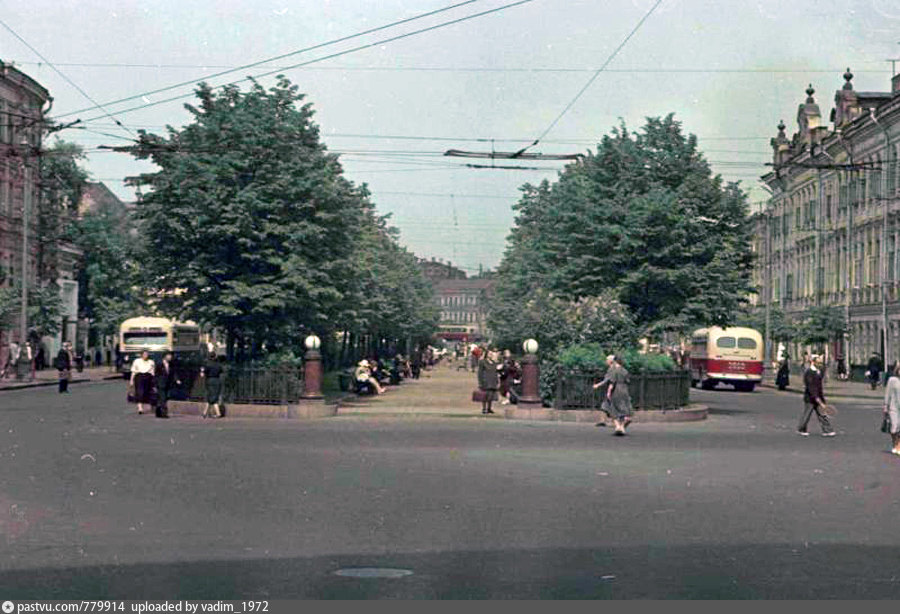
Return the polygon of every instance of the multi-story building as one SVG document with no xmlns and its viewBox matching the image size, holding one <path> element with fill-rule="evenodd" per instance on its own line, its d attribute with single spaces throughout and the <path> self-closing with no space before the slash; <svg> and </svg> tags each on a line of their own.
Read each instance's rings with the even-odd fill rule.
<svg viewBox="0 0 900 614">
<path fill-rule="evenodd" d="M 479 341 L 487 337 L 487 328 L 486 323 L 487 307 L 494 285 L 493 277 L 488 274 L 483 274 L 476 278 L 467 278 L 466 272 L 450 263 L 432 258 L 431 260 L 420 259 L 419 264 L 424 276 L 431 282 L 435 292 L 435 299 L 441 311 L 439 337 L 453 341 Z"/>
<path fill-rule="evenodd" d="M 488 305 L 495 283 L 494 279 L 475 278 L 473 279 L 446 279 L 434 282 L 435 298 L 441 310 L 440 330 L 438 336 L 446 340 L 465 341 L 479 341 L 488 337 L 486 321 Z"/>
<path fill-rule="evenodd" d="M 41 191 L 39 187 L 39 156 L 41 152 L 41 136 L 45 126 L 44 116 L 52 100 L 48 91 L 37 82 L 11 65 L 0 62 L 0 270 L 0 285 L 7 287 L 17 286 L 24 277 L 29 288 L 52 281 L 59 285 L 62 302 L 62 321 L 60 334 L 42 340 L 45 350 L 52 353 L 58 350 L 60 340 L 74 340 L 76 331 L 78 286 L 75 276 L 75 266 L 80 253 L 74 246 L 61 242 L 53 244 L 55 280 L 42 279 L 38 269 L 43 250 L 49 248 L 38 234 L 37 212 L 40 205 Z M 21 323 L 18 314 L 8 324 L 9 328 L 0 332 L 0 362 L 5 364 L 9 339 L 21 341 Z"/>
<path fill-rule="evenodd" d="M 787 317 L 798 321 L 813 306 L 836 306 L 844 310 L 849 326 L 849 334 L 829 349 L 834 354 L 845 355 L 851 365 L 862 365 L 874 350 L 883 354 L 889 364 L 900 354 L 900 203 L 898 196 L 900 145 L 900 75 L 893 77 L 891 92 L 858 92 L 853 89 L 853 75 L 847 70 L 842 88 L 836 91 L 829 122 L 824 119 L 811 84 L 797 113 L 797 131 L 789 140 L 783 120 L 779 125 L 777 136 L 772 139 L 773 170 L 761 178 L 773 193 L 763 212 L 756 216 L 755 250 L 759 256 L 754 274 L 759 290 L 757 304 L 779 307 Z"/>
</svg>

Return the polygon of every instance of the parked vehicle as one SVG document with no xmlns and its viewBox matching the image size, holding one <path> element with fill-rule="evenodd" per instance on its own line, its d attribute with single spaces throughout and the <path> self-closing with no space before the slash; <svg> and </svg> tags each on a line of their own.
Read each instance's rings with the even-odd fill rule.
<svg viewBox="0 0 900 614">
<path fill-rule="evenodd" d="M 192 322 L 180 322 L 158 317 L 137 317 L 126 320 L 120 325 L 119 338 L 119 346 L 122 353 L 118 371 L 128 378 L 132 361 L 140 356 L 142 351 L 148 351 L 152 360 L 159 362 L 166 352 L 172 352 L 176 362 L 185 365 L 199 363 L 205 355 L 205 347 L 201 342 L 201 332 L 199 326 Z"/>
<path fill-rule="evenodd" d="M 763 344 L 762 335 L 754 329 L 741 327 L 731 327 L 723 329 L 718 326 L 696 330 L 692 336 L 692 346 L 690 358 L 690 367 L 693 387 L 699 384 L 705 389 L 711 389 L 720 383 L 731 384 L 738 391 L 752 392 L 757 384 L 761 382 L 763 371 Z"/>
</svg>

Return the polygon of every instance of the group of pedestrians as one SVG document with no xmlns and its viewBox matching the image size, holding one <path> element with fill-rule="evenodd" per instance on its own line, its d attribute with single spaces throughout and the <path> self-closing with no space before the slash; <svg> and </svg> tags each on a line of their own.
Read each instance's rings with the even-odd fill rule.
<svg viewBox="0 0 900 614">
<path fill-rule="evenodd" d="M 129 399 L 137 403 L 137 413 L 141 415 L 153 407 L 157 418 L 168 418 L 168 402 L 177 388 L 183 383 L 179 378 L 172 352 L 166 352 L 159 363 L 154 362 L 147 351 L 143 351 L 140 357 L 132 362 L 129 384 Z M 211 352 L 206 362 L 200 367 L 199 376 L 205 385 L 206 397 L 206 404 L 201 414 L 201 418 L 223 418 L 224 414 L 221 405 L 221 399 L 223 366 L 218 362 L 215 352 Z"/>
</svg>

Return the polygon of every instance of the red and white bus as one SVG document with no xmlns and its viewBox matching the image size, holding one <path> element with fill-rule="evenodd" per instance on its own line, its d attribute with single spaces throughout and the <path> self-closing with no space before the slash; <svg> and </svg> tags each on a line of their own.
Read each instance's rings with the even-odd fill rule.
<svg viewBox="0 0 900 614">
<path fill-rule="evenodd" d="M 736 390 L 751 392 L 762 379 L 763 369 L 763 342 L 761 334 L 754 329 L 741 327 L 731 327 L 723 329 L 718 327 L 698 329 L 693 333 L 690 363 L 693 386 L 699 384 L 705 389 L 713 389 L 719 382 L 733 385 Z"/>
</svg>

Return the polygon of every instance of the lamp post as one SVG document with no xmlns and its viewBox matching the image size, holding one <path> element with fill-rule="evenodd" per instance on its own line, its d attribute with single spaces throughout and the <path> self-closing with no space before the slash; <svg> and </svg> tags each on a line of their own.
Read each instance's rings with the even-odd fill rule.
<svg viewBox="0 0 900 614">
<path fill-rule="evenodd" d="M 533 339 L 528 339 L 523 344 L 523 349 L 525 353 L 522 362 L 522 395 L 518 400 L 518 405 L 531 408 L 536 406 L 539 407 L 542 403 L 539 392 L 539 380 L 540 376 L 537 352 L 539 348 L 538 342 Z"/>
<path fill-rule="evenodd" d="M 302 397 L 305 400 L 319 400 L 324 398 L 322 392 L 322 357 L 319 351 L 321 345 L 321 341 L 319 337 L 313 334 L 306 337 L 304 341 L 304 345 L 307 351 L 304 356 L 304 391 Z"/>
</svg>

